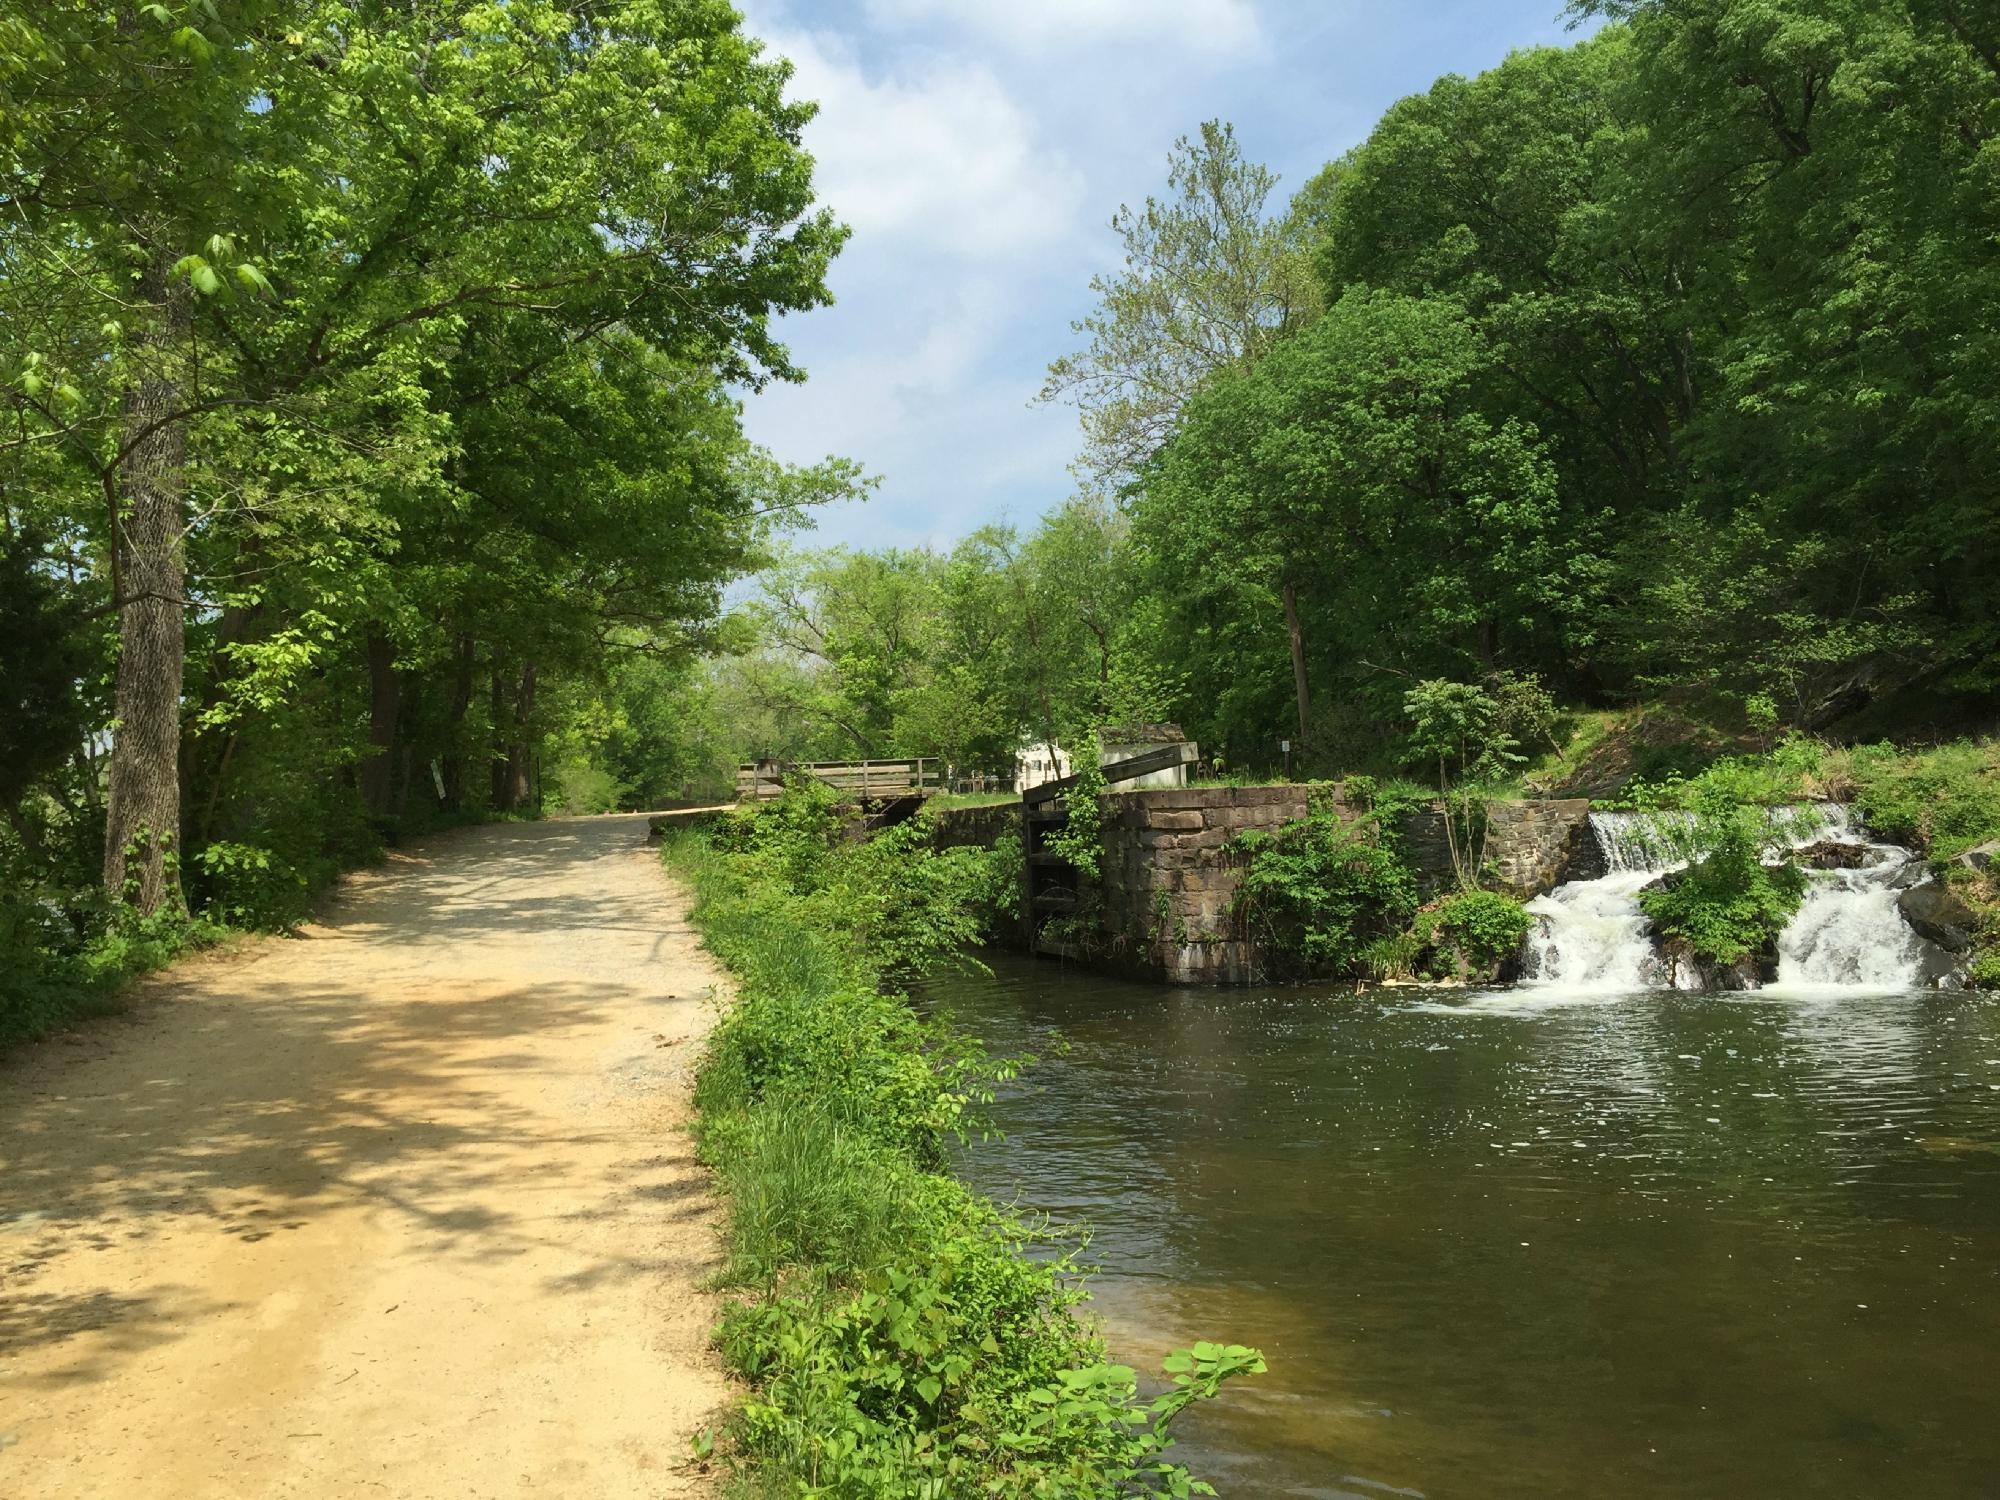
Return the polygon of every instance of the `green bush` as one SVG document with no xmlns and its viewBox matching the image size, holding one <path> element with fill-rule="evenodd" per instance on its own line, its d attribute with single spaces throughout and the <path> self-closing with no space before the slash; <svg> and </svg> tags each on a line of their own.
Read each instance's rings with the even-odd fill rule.
<svg viewBox="0 0 2000 1500">
<path fill-rule="evenodd" d="M 1672 835 L 1691 862 L 1660 887 L 1641 894 L 1640 905 L 1666 939 L 1684 943 L 1695 955 L 1727 964 L 1769 950 L 1804 898 L 1806 874 L 1790 861 L 1765 862 L 1785 846 L 1766 809 L 1737 802 L 1724 786 L 1701 786 Z"/>
<path fill-rule="evenodd" d="M 184 952 L 217 940 L 223 929 L 168 909 L 146 919 L 127 911 L 105 911 L 102 897 L 93 891 L 86 896 L 32 887 L 0 893 L 0 1049 L 32 1041 L 77 1021 L 118 1011 L 122 986 L 135 975 L 162 967 Z"/>
<path fill-rule="evenodd" d="M 1104 797 L 1110 790 L 1101 765 L 1101 742 L 1094 732 L 1082 740 L 1074 757 L 1073 785 L 1061 795 L 1066 818 L 1063 826 L 1045 835 L 1044 846 L 1048 852 L 1058 855 L 1087 881 L 1094 882 L 1100 873 L 1103 844 Z"/>
<path fill-rule="evenodd" d="M 1358 977 L 1381 952 L 1373 945 L 1402 931 L 1417 908 L 1416 882 L 1377 814 L 1344 815 L 1331 796 L 1321 791 L 1311 798 L 1306 819 L 1274 831 L 1245 830 L 1229 846 L 1245 860 L 1234 909 L 1280 971 L 1302 976 Z"/>
<path fill-rule="evenodd" d="M 1982 989 L 2000 989 L 2000 946 L 1984 948 L 1976 954 L 1968 969 L 1968 980 L 1974 987 Z"/>
<path fill-rule="evenodd" d="M 1534 921 L 1513 899 L 1493 891 L 1473 890 L 1453 893 L 1428 915 L 1427 937 L 1432 953 L 1432 972 L 1448 972 L 1461 977 L 1492 972 L 1518 952 Z"/>
<path fill-rule="evenodd" d="M 1949 859 L 1982 842 L 2000 836 L 2000 744 L 1992 741 L 1963 741 L 1920 752 L 1899 752 L 1888 744 L 1859 747 L 1851 754 L 1851 772 L 1856 799 L 1872 827 L 1889 837 L 1908 840 L 1937 859 Z"/>
<path fill-rule="evenodd" d="M 308 915 L 313 891 L 309 876 L 271 849 L 230 841 L 216 841 L 203 846 L 194 856 L 197 898 L 203 911 L 216 921 L 249 929 L 282 930 L 295 926 Z"/>
<path fill-rule="evenodd" d="M 727 1313 L 719 1340 L 727 1359 L 754 1387 L 732 1425 L 734 1458 L 766 1492 L 866 1500 L 988 1494 L 1070 1496 L 1213 1493 L 1165 1458 L 1171 1417 L 1231 1376 L 1263 1368 L 1254 1350 L 1203 1344 L 1169 1361 L 1170 1389 L 1143 1401 L 1132 1370 L 1107 1363 L 1102 1342 L 1076 1311 L 1086 1298 L 1072 1240 L 1025 1223 L 968 1191 L 943 1170 L 946 1142 L 971 1130 L 994 1085 L 1013 1071 L 941 1021 L 922 1017 L 890 987 L 963 963 L 984 894 L 1006 878 L 1007 851 L 933 850 L 916 824 L 859 844 L 845 840 L 831 800 L 800 787 L 760 812 L 726 820 L 710 839 L 685 834 L 669 842 L 666 858 L 695 887 L 695 919 L 711 948 L 737 976 L 737 998 L 714 1030 L 697 1082 L 699 1139 L 729 1202 L 729 1280 L 748 1291 Z"/>
</svg>

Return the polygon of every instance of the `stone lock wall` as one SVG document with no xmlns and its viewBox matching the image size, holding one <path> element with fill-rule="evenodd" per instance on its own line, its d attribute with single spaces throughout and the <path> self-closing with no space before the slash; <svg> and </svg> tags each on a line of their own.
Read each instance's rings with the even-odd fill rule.
<svg viewBox="0 0 2000 1500">
<path fill-rule="evenodd" d="M 1113 794 L 1108 797 L 1100 896 L 1105 934 L 1114 965 L 1149 977 L 1190 984 L 1251 983 L 1262 978 L 1261 957 L 1232 913 L 1242 862 L 1224 848 L 1243 829 L 1273 830 L 1306 817 L 1311 795 L 1333 797 L 1336 807 L 1347 807 L 1338 786 L 1211 787 Z M 1520 901 L 1548 891 L 1596 851 L 1588 827 L 1588 800 L 1491 803 L 1482 858 L 1498 888 Z M 1426 882 L 1442 886 L 1455 877 L 1443 811 L 1433 806 L 1408 813 L 1401 828 L 1412 866 Z"/>
<path fill-rule="evenodd" d="M 1338 808 L 1347 807 L 1339 786 L 1291 784 L 1277 786 L 1173 788 L 1108 794 L 1106 799 L 1099 893 L 1106 965 L 1149 978 L 1190 985 L 1255 983 L 1263 977 L 1261 957 L 1232 913 L 1242 862 L 1224 847 L 1244 829 L 1274 830 L 1306 817 L 1312 795 L 1331 797 Z M 1588 800 L 1490 803 L 1483 857 L 1494 885 L 1519 901 L 1529 899 L 1568 879 L 1602 874 L 1589 866 L 1598 856 L 1588 825 Z M 1400 828 L 1414 870 L 1429 884 L 1446 885 L 1455 877 L 1442 811 L 1431 806 L 1407 813 Z M 1020 803 L 950 810 L 936 815 L 938 844 L 988 846 L 1023 828 Z"/>
<path fill-rule="evenodd" d="M 954 808 L 932 814 L 935 842 L 938 848 L 969 847 L 991 848 L 1008 834 L 1019 835 L 1022 825 L 1022 806 L 1018 800 L 1004 803 Z"/>
<path fill-rule="evenodd" d="M 1588 826 L 1590 803 L 1586 798 L 1543 801 L 1502 801 L 1487 804 L 1485 843 L 1469 852 L 1489 873 L 1488 884 L 1517 900 L 1528 900 L 1569 879 L 1599 874 L 1603 871 L 1571 872 L 1598 854 Z M 1443 884 L 1456 878 L 1443 810 L 1433 806 L 1411 811 L 1400 825 L 1412 867 L 1429 882 Z"/>
<path fill-rule="evenodd" d="M 1240 860 L 1226 852 L 1225 845 L 1246 828 L 1271 830 L 1306 817 L 1310 789 L 1302 785 L 1173 789 L 1114 794 L 1108 797 L 1101 876 L 1103 924 L 1115 964 L 1128 970 L 1178 983 L 1249 983 L 1260 977 L 1259 957 L 1231 912 L 1240 876 Z M 1337 798 L 1337 788 L 1317 789 Z"/>
</svg>

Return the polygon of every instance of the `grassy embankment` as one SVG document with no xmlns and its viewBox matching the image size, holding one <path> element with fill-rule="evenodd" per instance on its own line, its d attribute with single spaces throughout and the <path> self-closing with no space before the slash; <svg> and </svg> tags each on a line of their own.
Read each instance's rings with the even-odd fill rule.
<svg viewBox="0 0 2000 1500">
<path fill-rule="evenodd" d="M 1149 1401 L 1079 1314 L 1086 1297 L 1072 1239 L 1053 1234 L 969 1192 L 946 1171 L 947 1144 L 976 1127 L 979 1107 L 1013 1068 L 909 1005 L 900 987 L 965 962 L 985 911 L 1010 897 L 1004 862 L 976 849 L 934 850 L 920 822 L 848 844 L 826 796 L 800 789 L 761 809 L 731 815 L 708 833 L 674 836 L 664 858 L 695 890 L 695 923 L 737 980 L 737 997 L 714 1031 L 697 1086 L 700 1145 L 727 1199 L 729 1307 L 718 1338 L 726 1358 L 752 1387 L 723 1441 L 740 1494 L 854 1497 L 1185 1495 L 1210 1492 L 1164 1456 L 1171 1417 L 1233 1375 L 1263 1368 L 1254 1350 L 1202 1343 L 1168 1361 L 1169 1386 Z"/>
</svg>

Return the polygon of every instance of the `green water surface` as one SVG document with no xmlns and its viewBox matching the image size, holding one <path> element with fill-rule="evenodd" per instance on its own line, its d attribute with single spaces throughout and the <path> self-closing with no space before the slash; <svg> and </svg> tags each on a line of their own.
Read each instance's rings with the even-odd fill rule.
<svg viewBox="0 0 2000 1500">
<path fill-rule="evenodd" d="M 952 979 L 932 996 L 998 1052 L 1043 1055 L 995 1109 L 1007 1137 L 969 1150 L 964 1175 L 993 1196 L 1094 1228 L 1095 1301 L 1118 1356 L 1143 1367 L 1198 1336 L 1260 1345 L 1272 1367 L 1187 1423 L 1180 1452 L 1230 1497 L 2000 1496 L 2000 1004 L 1965 994 L 1640 995 L 1586 1000 L 1413 991 L 1161 989 L 1002 954 L 992 978 Z"/>
</svg>

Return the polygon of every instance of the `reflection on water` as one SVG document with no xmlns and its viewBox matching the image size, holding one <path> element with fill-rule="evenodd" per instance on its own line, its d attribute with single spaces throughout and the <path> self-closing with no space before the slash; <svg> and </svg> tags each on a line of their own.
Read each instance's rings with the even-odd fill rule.
<svg viewBox="0 0 2000 1500">
<path fill-rule="evenodd" d="M 1096 1301 L 1119 1356 L 1143 1365 L 1197 1336 L 1259 1344 L 1273 1366 L 1187 1425 L 1181 1450 L 1228 1495 L 1491 1497 L 1599 1496 L 2000 1495 L 2000 1008 L 1970 995 L 1808 992 L 1572 998 L 1506 993 L 1161 990 L 999 954 L 994 979 L 954 980 L 935 997 L 996 1050 L 1044 1056 L 996 1109 L 1007 1139 L 974 1147 L 963 1169 L 987 1193 L 1095 1227 Z"/>
</svg>

